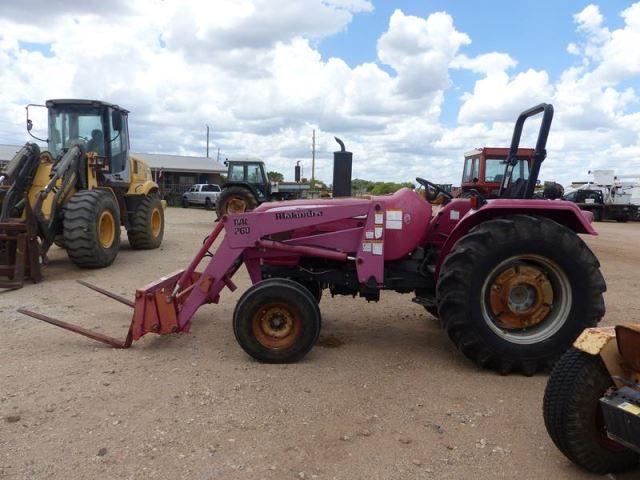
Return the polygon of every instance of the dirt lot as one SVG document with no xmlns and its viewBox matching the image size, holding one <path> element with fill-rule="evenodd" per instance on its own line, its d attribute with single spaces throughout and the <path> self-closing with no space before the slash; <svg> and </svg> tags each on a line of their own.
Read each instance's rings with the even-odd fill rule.
<svg viewBox="0 0 640 480">
<path fill-rule="evenodd" d="M 323 329 L 320 344 L 299 364 L 279 366 L 259 364 L 245 355 L 234 340 L 230 321 L 236 300 L 249 283 L 244 270 L 235 278 L 240 288 L 234 293 L 224 292 L 220 305 L 205 306 L 195 317 L 190 335 L 164 337 L 149 335 L 129 350 L 116 350 L 14 313 L 17 307 L 30 307 L 105 333 L 124 337 L 130 317 L 126 307 L 80 287 L 74 280 L 83 278 L 125 295 L 164 274 L 185 266 L 211 227 L 211 211 L 170 209 L 164 246 L 161 251 L 131 252 L 126 242 L 115 264 L 107 270 L 81 271 L 71 266 L 64 251 L 54 247 L 43 284 L 0 294 L 0 366 L 0 478 L 106 478 L 361 479 L 466 478 L 581 479 L 594 478 L 573 467 L 554 447 L 545 431 L 540 408 L 546 377 L 502 376 L 478 369 L 457 352 L 433 319 L 405 295 L 385 292 L 380 303 L 325 296 L 322 301 Z M 640 319 L 640 224 L 598 224 L 601 236 L 586 239 L 600 257 L 608 287 L 606 324 Z M 19 421 L 7 422 L 8 416 L 19 416 Z M 638 472 L 617 478 L 637 478 Z"/>
</svg>

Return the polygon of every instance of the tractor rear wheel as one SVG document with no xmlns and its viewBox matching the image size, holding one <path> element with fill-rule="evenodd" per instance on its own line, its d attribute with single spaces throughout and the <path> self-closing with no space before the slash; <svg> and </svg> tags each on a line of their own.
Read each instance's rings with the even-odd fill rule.
<svg viewBox="0 0 640 480">
<path fill-rule="evenodd" d="M 237 214 L 252 210 L 257 207 L 257 202 L 251 191 L 245 188 L 237 186 L 232 186 L 223 189 L 218 199 L 217 207 L 218 215 Z"/>
<path fill-rule="evenodd" d="M 161 200 L 157 195 L 151 194 L 145 196 L 132 213 L 131 220 L 131 224 L 127 231 L 127 234 L 130 245 L 133 249 L 154 249 L 159 247 L 162 243 L 164 231 L 164 212 Z"/>
<path fill-rule="evenodd" d="M 293 280 L 281 278 L 274 278 L 258 282 L 244 293 L 235 307 L 233 318 L 234 334 L 239 344 L 247 354 L 262 362 L 269 363 L 283 363 L 294 362 L 304 357 L 314 345 L 320 333 L 321 323 L 320 311 L 316 301 L 307 289 Z"/>
<path fill-rule="evenodd" d="M 560 360 L 551 373 L 545 392 L 543 409 L 545 425 L 550 436 L 557 448 L 574 463 L 592 472 L 601 474 L 621 472 L 637 466 L 640 460 L 640 456 L 608 438 L 599 404 L 599 400 L 609 388 L 614 386 L 612 379 L 600 357 L 588 354 L 572 347 Z"/>
<path fill-rule="evenodd" d="M 597 325 L 605 311 L 603 296 L 606 286 L 599 268 L 598 260 L 585 243 L 573 231 L 547 218 L 519 215 L 515 215 L 483 222 L 458 241 L 443 263 L 440 271 L 437 288 L 438 313 L 451 339 L 463 354 L 481 366 L 498 370 L 502 375 L 517 370 L 531 376 L 539 370 L 550 369 L 584 329 Z"/>
<path fill-rule="evenodd" d="M 120 213 L 118 205 L 112 193 L 101 190 L 84 190 L 75 194 L 63 207 L 63 240 L 68 255 L 72 262 L 81 268 L 101 268 L 110 265 L 116 257 L 120 246 Z"/>
</svg>

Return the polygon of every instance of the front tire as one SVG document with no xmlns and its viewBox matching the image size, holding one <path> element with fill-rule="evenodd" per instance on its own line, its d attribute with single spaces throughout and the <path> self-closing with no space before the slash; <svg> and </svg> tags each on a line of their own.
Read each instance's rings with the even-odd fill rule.
<svg viewBox="0 0 640 480">
<path fill-rule="evenodd" d="M 615 386 L 600 357 L 591 355 L 572 347 L 559 361 L 550 375 L 545 392 L 543 410 L 545 425 L 550 436 L 557 448 L 570 460 L 581 467 L 592 472 L 601 474 L 621 472 L 636 467 L 640 459 L 638 455 L 613 441 L 607 437 L 599 404 L 599 400 L 609 388 Z"/>
<path fill-rule="evenodd" d="M 164 210 L 160 198 L 156 195 L 145 195 L 132 214 L 130 228 L 126 231 L 130 245 L 134 249 L 154 249 L 159 247 L 162 243 L 164 232 Z"/>
<path fill-rule="evenodd" d="M 315 343 L 319 335 L 321 326 L 321 317 L 317 302 L 306 288 L 292 280 L 280 278 L 262 280 L 249 288 L 242 296 L 236 305 L 233 317 L 234 334 L 239 344 L 245 352 L 257 360 L 266 363 L 286 363 L 298 361 L 308 353 Z"/>
<path fill-rule="evenodd" d="M 189 202 L 187 198 L 185 197 L 183 197 L 182 200 L 182 207 L 184 208 L 188 208 L 189 206 Z"/>
<path fill-rule="evenodd" d="M 243 213 L 255 209 L 257 205 L 257 202 L 251 191 L 245 188 L 237 186 L 233 186 L 224 188 L 219 197 L 217 207 L 218 215 L 223 216 L 222 215 Z"/>
<path fill-rule="evenodd" d="M 463 354 L 479 365 L 497 370 L 503 375 L 516 370 L 532 376 L 536 371 L 550 368 L 584 329 L 596 325 L 605 313 L 603 294 L 606 288 L 596 257 L 582 240 L 571 230 L 549 219 L 522 215 L 514 215 L 481 223 L 458 241 L 445 260 L 440 271 L 437 288 L 438 313 L 452 341 Z"/>
<path fill-rule="evenodd" d="M 110 192 L 101 190 L 84 190 L 75 194 L 63 207 L 63 240 L 68 256 L 75 265 L 84 268 L 102 268 L 110 265 L 117 256 L 120 245 L 120 212 L 115 199 Z"/>
</svg>

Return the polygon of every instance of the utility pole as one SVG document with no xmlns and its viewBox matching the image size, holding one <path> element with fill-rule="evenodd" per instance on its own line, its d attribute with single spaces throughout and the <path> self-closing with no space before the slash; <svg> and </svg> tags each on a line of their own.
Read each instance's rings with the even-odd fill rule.
<svg viewBox="0 0 640 480">
<path fill-rule="evenodd" d="M 311 181 L 312 189 L 316 188 L 315 187 L 315 130 L 314 128 L 312 135 L 312 162 Z"/>
<path fill-rule="evenodd" d="M 209 158 L 209 136 L 210 128 L 207 124 L 206 126 L 206 157 Z"/>
<path fill-rule="evenodd" d="M 220 149 L 218 146 L 217 153 L 217 160 L 219 163 L 220 159 Z"/>
</svg>

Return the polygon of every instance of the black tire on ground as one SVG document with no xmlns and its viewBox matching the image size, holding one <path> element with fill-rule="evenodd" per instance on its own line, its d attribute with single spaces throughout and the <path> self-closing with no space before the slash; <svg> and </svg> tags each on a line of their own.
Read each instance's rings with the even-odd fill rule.
<svg viewBox="0 0 640 480">
<path fill-rule="evenodd" d="M 318 303 L 319 303 L 322 297 L 323 290 L 320 282 L 316 281 L 298 281 L 298 283 L 307 289 Z"/>
<path fill-rule="evenodd" d="M 613 382 L 600 357 L 588 354 L 572 347 L 560 360 L 552 371 L 545 391 L 543 411 L 546 428 L 555 445 L 566 457 L 579 466 L 594 473 L 614 473 L 628 470 L 638 465 L 640 456 L 609 439 L 606 435 L 604 428 L 599 410 L 599 400 L 609 388 L 613 386 Z"/>
<path fill-rule="evenodd" d="M 602 209 L 597 209 L 593 210 L 593 217 L 594 221 L 599 222 L 603 221 L 603 213 Z"/>
<path fill-rule="evenodd" d="M 257 360 L 267 363 L 286 363 L 298 361 L 306 355 L 317 341 L 321 326 L 321 317 L 318 304 L 307 289 L 294 281 L 282 278 L 274 278 L 261 281 L 255 284 L 244 293 L 236 305 L 233 317 L 234 334 L 239 344 L 245 352 Z"/>
<path fill-rule="evenodd" d="M 223 189 L 219 197 L 218 196 L 217 209 L 218 215 L 222 216 L 231 213 L 241 213 L 246 211 L 250 211 L 256 208 L 257 202 L 251 191 L 245 188 L 237 186 L 232 186 Z"/>
<path fill-rule="evenodd" d="M 100 190 L 84 190 L 75 194 L 63 207 L 63 240 L 69 257 L 73 263 L 82 268 L 101 268 L 110 265 L 116 257 L 120 246 L 120 212 L 116 200 L 111 192 Z"/>
<path fill-rule="evenodd" d="M 518 370 L 530 376 L 540 370 L 549 370 L 584 329 L 597 325 L 605 311 L 603 296 L 606 286 L 596 257 L 579 236 L 569 229 L 547 218 L 522 215 L 515 215 L 483 222 L 458 241 L 441 266 L 437 287 L 438 313 L 452 341 L 462 353 L 480 366 L 497 370 L 503 374 Z"/>
<path fill-rule="evenodd" d="M 155 193 L 149 195 L 145 195 L 143 199 L 138 205 L 131 217 L 131 223 L 127 233 L 128 238 L 130 245 L 133 249 L 154 249 L 159 247 L 162 243 L 164 232 L 164 212 L 161 200 Z"/>
<path fill-rule="evenodd" d="M 621 215 L 623 216 L 616 217 L 616 221 L 619 223 L 627 223 L 629 218 L 625 215 Z"/>
<path fill-rule="evenodd" d="M 182 207 L 184 208 L 188 208 L 189 206 L 189 202 L 187 198 L 186 197 L 182 197 Z"/>
<path fill-rule="evenodd" d="M 210 198 L 207 197 L 205 200 L 204 207 L 207 210 L 212 210 L 213 208 L 213 204 Z"/>
</svg>

